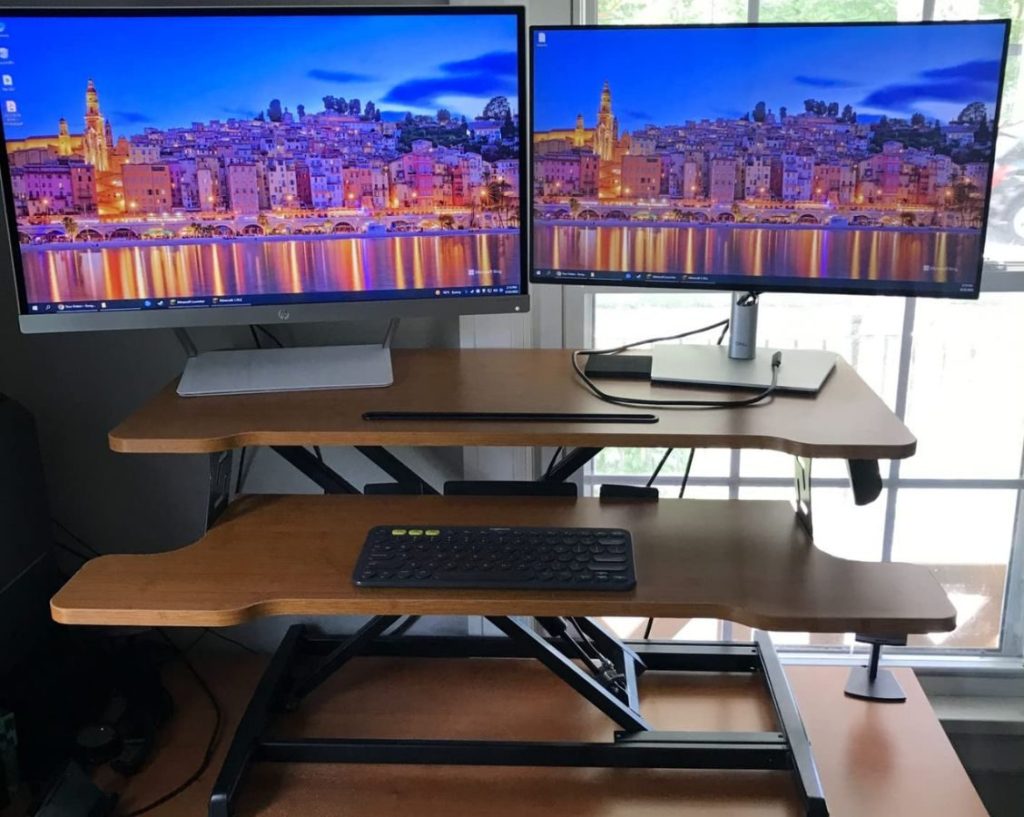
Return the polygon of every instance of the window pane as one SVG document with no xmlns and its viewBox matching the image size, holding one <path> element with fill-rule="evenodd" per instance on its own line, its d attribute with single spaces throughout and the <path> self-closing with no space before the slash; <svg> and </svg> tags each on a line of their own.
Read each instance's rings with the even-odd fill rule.
<svg viewBox="0 0 1024 817">
<path fill-rule="evenodd" d="M 919 440 L 917 454 L 901 464 L 901 476 L 939 478 L 1019 478 L 1024 442 L 1024 366 L 1019 358 L 1024 345 L 1024 293 L 996 293 L 984 296 L 977 302 L 922 300 L 917 302 L 906 423 Z"/>
<path fill-rule="evenodd" d="M 722 639 L 721 622 L 713 619 L 693 619 L 659 618 L 654 620 L 650 635 L 651 640 L 683 640 L 692 641 L 717 640 Z M 601 622 L 619 637 L 626 639 L 642 639 L 648 619 L 640 617 L 601 617 Z"/>
<path fill-rule="evenodd" d="M 935 3 L 934 20 L 954 20 L 1012 18 L 1010 45 L 1004 81 L 999 133 L 996 148 L 996 169 L 985 244 L 986 257 L 998 262 L 1011 263 L 1024 261 L 1024 178 L 1021 174 L 1020 157 L 1024 147 L 1021 141 L 1024 110 L 1021 82 L 1021 44 L 1024 40 L 1024 27 L 1021 20 L 1022 5 L 1016 0 L 939 0 Z"/>
<path fill-rule="evenodd" d="M 758 344 L 785 349 L 807 348 L 828 350 L 839 354 L 856 369 L 861 378 L 891 406 L 895 401 L 903 317 L 905 302 L 902 298 L 768 293 L 761 296 L 758 320 Z"/>
<path fill-rule="evenodd" d="M 689 292 L 639 293 L 625 291 L 618 293 L 598 292 L 594 297 L 595 320 L 594 343 L 597 348 L 610 347 L 654 337 L 663 337 L 702 327 L 729 318 L 730 297 L 729 293 L 696 291 Z M 684 339 L 688 343 L 715 344 L 719 332 L 713 331 Z"/>
<path fill-rule="evenodd" d="M 882 557 L 883 530 L 887 492 L 883 491 L 876 501 L 866 506 L 855 506 L 851 490 L 845 489 L 814 487 L 812 491 L 812 509 L 814 528 L 814 540 L 817 547 L 826 552 L 837 557 L 862 561 L 880 561 Z M 796 489 L 740 486 L 739 499 L 779 499 L 793 501 Z"/>
<path fill-rule="evenodd" d="M 886 21 L 912 21 L 921 19 L 923 0 L 759 0 L 759 22 L 863 22 Z"/>
<path fill-rule="evenodd" d="M 912 637 L 911 645 L 951 648 L 998 649 L 1007 564 L 1012 542 L 1017 492 L 1012 490 L 991 490 L 901 489 L 897 505 L 892 560 L 929 565 L 958 611 L 958 625 L 954 632 Z"/>
<path fill-rule="evenodd" d="M 642 449 L 631 448 L 605 448 L 595 460 L 595 473 L 599 475 L 649 477 L 666 451 L 662 448 Z M 731 451 L 724 449 L 700 449 L 695 453 L 693 465 L 691 469 L 691 479 L 697 477 L 725 477 L 729 475 Z M 678 449 L 671 455 L 659 474 L 665 476 L 676 476 L 681 477 L 684 472 L 688 454 L 687 449 Z"/>
<path fill-rule="evenodd" d="M 746 22 L 747 18 L 747 0 L 598 0 L 597 9 L 598 23 L 606 24 L 724 23 Z"/>
</svg>

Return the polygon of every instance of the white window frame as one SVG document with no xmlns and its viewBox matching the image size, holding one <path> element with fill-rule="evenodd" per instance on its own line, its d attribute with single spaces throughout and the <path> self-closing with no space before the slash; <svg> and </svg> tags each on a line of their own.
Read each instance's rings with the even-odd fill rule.
<svg viewBox="0 0 1024 817">
<path fill-rule="evenodd" d="M 1024 455 L 1022 451 L 1021 468 L 1017 479 L 934 479 L 901 477 L 901 460 L 891 460 L 882 481 L 886 492 L 882 550 L 882 560 L 891 560 L 897 496 L 901 488 L 952 489 L 1012 489 L 1018 492 L 1012 541 L 1003 602 L 1000 645 L 999 650 L 937 649 L 924 651 L 911 648 L 886 650 L 894 662 L 922 668 L 981 669 L 996 672 L 1021 669 L 1024 656 Z M 586 347 L 594 341 L 595 294 L 623 294 L 624 290 L 610 287 L 594 288 L 564 287 L 562 295 L 563 313 L 563 341 L 568 348 Z M 907 297 L 904 304 L 895 412 L 902 420 L 905 416 L 917 300 Z M 740 487 L 788 487 L 793 481 L 782 477 L 741 477 L 741 456 L 734 451 L 728 477 L 690 477 L 691 485 L 727 486 L 731 498 L 737 497 Z M 986 259 L 983 266 L 982 293 L 1024 292 L 1024 262 L 997 263 Z M 792 661 L 820 662 L 826 655 L 839 662 L 860 662 L 860 658 L 840 648 L 803 648 L 784 647 L 780 650 Z M 596 24 L 598 0 L 578 0 L 578 18 L 585 24 Z M 836 478 L 814 478 L 813 486 L 847 488 L 846 480 Z M 935 0 L 921 0 L 921 20 L 928 21 L 935 17 Z M 747 0 L 747 22 L 755 23 L 759 20 L 760 0 Z M 610 479 L 608 475 L 596 477 L 590 464 L 582 475 L 585 487 Z M 611 476 L 617 482 L 630 482 L 629 477 Z M 1020 45 L 1013 45 L 1010 52 L 1020 54 Z"/>
</svg>

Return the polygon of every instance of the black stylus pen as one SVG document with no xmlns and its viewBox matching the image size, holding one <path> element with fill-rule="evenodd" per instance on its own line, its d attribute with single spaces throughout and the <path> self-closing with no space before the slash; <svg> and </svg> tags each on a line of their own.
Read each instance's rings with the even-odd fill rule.
<svg viewBox="0 0 1024 817">
<path fill-rule="evenodd" d="M 639 413 L 593 413 L 549 412 L 500 412 L 424 411 L 367 411 L 362 416 L 365 421 L 447 421 L 524 422 L 607 423 L 621 423 L 646 424 L 657 423 L 659 418 L 655 414 Z"/>
</svg>

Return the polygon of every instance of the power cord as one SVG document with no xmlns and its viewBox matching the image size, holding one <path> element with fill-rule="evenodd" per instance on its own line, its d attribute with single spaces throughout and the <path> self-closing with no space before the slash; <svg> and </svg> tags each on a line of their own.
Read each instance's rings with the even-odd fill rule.
<svg viewBox="0 0 1024 817">
<path fill-rule="evenodd" d="M 185 654 L 162 629 L 156 630 L 175 652 L 193 676 L 198 684 L 209 700 L 214 712 L 214 725 L 203 757 L 198 767 L 187 779 L 170 791 L 144 806 L 127 813 L 122 817 L 138 817 L 151 811 L 176 797 L 190 787 L 201 778 L 211 764 L 221 732 L 223 717 L 221 708 L 216 697 L 205 680 Z"/>
<path fill-rule="evenodd" d="M 97 557 L 101 555 L 99 551 L 72 531 L 65 525 L 55 518 L 50 517 L 51 524 L 53 525 L 74 542 L 78 546 L 85 550 L 92 557 Z M 57 545 L 77 555 L 81 555 L 69 547 L 57 541 Z"/>
<path fill-rule="evenodd" d="M 690 448 L 687 460 L 681 483 L 678 497 L 683 498 L 687 486 L 691 471 L 696 449 Z M 650 616 L 647 620 L 643 635 L 643 640 L 648 640 L 652 630 L 655 618 Z M 672 449 L 669 449 L 656 469 L 648 483 L 649 487 L 653 482 Z"/>
<path fill-rule="evenodd" d="M 564 450 L 563 446 L 558 446 L 552 456 L 544 473 L 545 478 L 550 475 L 558 459 Z"/>
<path fill-rule="evenodd" d="M 689 454 L 682 479 L 678 498 L 683 498 L 687 485 L 693 462 L 695 453 L 695 449 L 691 448 Z"/>
<path fill-rule="evenodd" d="M 666 462 L 675 449 L 673 448 L 667 448 L 661 459 L 657 464 L 653 472 L 644 487 L 650 488 L 653 484 L 661 471 Z"/>
<path fill-rule="evenodd" d="M 722 339 L 730 321 L 726 319 L 701 328 L 669 336 L 647 339 L 607 349 L 590 349 L 573 351 L 571 359 L 573 370 L 588 389 L 592 393 L 604 402 L 627 407 L 702 408 L 737 408 L 755 405 L 773 395 L 777 388 L 778 378 L 778 371 L 782 361 L 782 351 L 774 351 L 771 362 L 771 381 L 769 386 L 752 396 L 733 400 L 684 399 L 665 400 L 654 398 L 634 398 L 610 394 L 599 387 L 588 377 L 579 362 L 582 356 L 615 355 L 631 349 L 650 344 L 693 336 L 719 328 L 723 328 Z"/>
</svg>

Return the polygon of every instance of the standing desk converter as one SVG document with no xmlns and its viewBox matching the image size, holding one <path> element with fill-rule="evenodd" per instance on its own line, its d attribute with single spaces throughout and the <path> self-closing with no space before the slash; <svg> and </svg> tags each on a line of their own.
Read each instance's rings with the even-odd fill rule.
<svg viewBox="0 0 1024 817">
<path fill-rule="evenodd" d="M 205 453 L 211 455 L 210 530 L 200 541 L 174 552 L 140 556 L 106 556 L 89 562 L 51 601 L 54 619 L 70 625 L 225 626 L 269 615 L 370 615 L 370 620 L 351 636 L 314 637 L 300 625 L 290 628 L 260 682 L 236 733 L 210 799 L 210 817 L 229 816 L 244 773 L 253 761 L 788 770 L 810 816 L 828 815 L 826 798 L 799 713 L 769 638 L 763 633 L 752 643 L 621 642 L 591 616 L 721 617 L 763 629 L 856 633 L 875 645 L 904 642 L 908 634 L 953 630 L 955 611 L 929 570 L 922 566 L 853 562 L 828 555 L 814 547 L 810 471 L 815 456 L 847 459 L 857 502 L 871 502 L 882 490 L 877 460 L 911 456 L 917 441 L 843 360 L 817 396 L 778 395 L 762 406 L 740 409 L 660 411 L 658 424 L 367 422 L 361 415 L 374 410 L 601 412 L 608 408 L 574 380 L 563 350 L 394 350 L 392 388 L 179 399 L 172 384 L 110 434 L 111 447 L 123 453 Z M 535 658 L 619 726 L 608 742 L 397 740 L 346 738 L 271 739 L 269 726 L 275 712 L 293 708 L 356 655 Z M 606 446 L 773 449 L 795 455 L 796 509 L 786 501 L 607 501 L 545 497 L 446 497 L 393 454 L 387 446 L 571 446 L 543 480 L 564 481 Z M 368 529 L 377 524 L 623 526 L 633 533 L 638 585 L 629 592 L 558 592 L 506 590 L 363 589 L 353 586 L 350 575 Z M 672 732 L 654 729 L 641 712 L 638 678 L 645 672 L 752 672 L 764 678 L 777 719 L 775 732 Z M 244 446 L 269 446 L 332 496 L 249 497 L 230 502 L 231 451 Z M 399 495 L 366 496 L 306 449 L 314 445 L 353 446 L 390 476 Z M 495 637 L 404 636 L 405 623 L 424 615 L 485 615 L 503 634 Z M 647 383 L 621 382 L 616 391 L 637 396 L 666 391 Z M 722 391 L 686 389 L 689 395 L 726 396 Z"/>
</svg>

